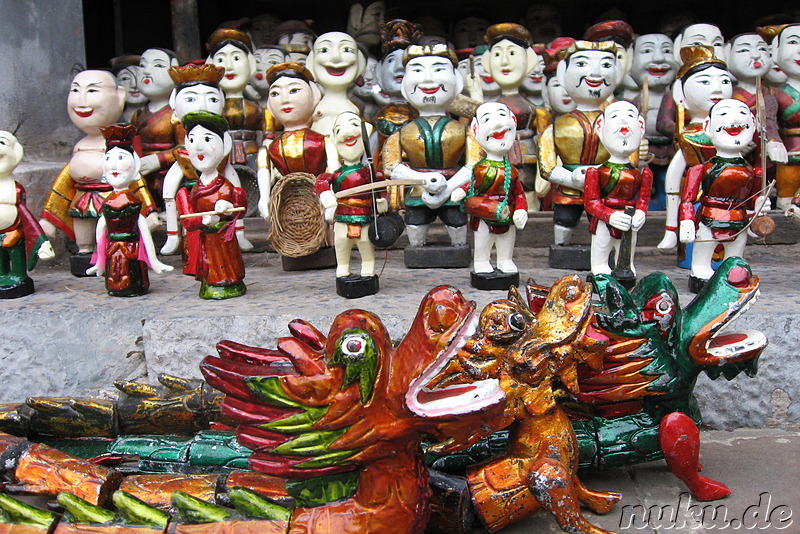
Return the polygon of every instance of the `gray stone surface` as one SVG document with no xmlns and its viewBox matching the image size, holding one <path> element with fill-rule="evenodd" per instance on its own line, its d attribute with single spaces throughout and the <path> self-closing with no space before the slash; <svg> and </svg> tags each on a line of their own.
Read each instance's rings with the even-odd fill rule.
<svg viewBox="0 0 800 534">
<path fill-rule="evenodd" d="M 25 148 L 29 159 L 66 159 L 76 140 L 82 135 L 68 119 L 66 103 L 73 67 L 85 63 L 82 1 L 78 0 L 30 0 L 23 2 L 16 0 L 0 0 L 0 34 L 4 36 L 0 41 L 0 95 L 0 129 L 14 131 Z"/>
<path fill-rule="evenodd" d="M 585 515 L 594 525 L 620 533 L 655 534 L 690 534 L 714 532 L 732 533 L 741 532 L 800 533 L 800 504 L 796 482 L 800 473 L 800 459 L 796 453 L 800 444 L 800 433 L 780 430 L 738 430 L 733 432 L 715 431 L 701 433 L 701 460 L 704 475 L 724 483 L 731 489 L 732 494 L 724 499 L 707 503 L 690 500 L 685 486 L 670 473 L 663 460 L 626 468 L 582 475 L 581 480 L 591 489 L 621 492 L 622 499 L 611 512 L 602 516 L 585 511 Z M 500 531 L 504 534 L 561 533 L 560 529 L 549 514 L 541 512 L 536 515 Z M 484 529 L 476 528 L 473 534 L 484 533 Z M 664 514 L 660 521 L 657 516 L 659 512 Z"/>
<path fill-rule="evenodd" d="M 0 353 L 0 402 L 14 402 L 31 395 L 79 395 L 112 389 L 114 379 L 140 377 L 153 383 L 161 371 L 182 376 L 199 376 L 197 364 L 205 355 L 212 354 L 218 340 L 227 339 L 258 346 L 273 346 L 278 337 L 288 334 L 286 324 L 299 316 L 326 332 L 335 314 L 357 307 L 377 313 L 395 340 L 401 338 L 413 319 L 419 303 L 428 289 L 439 284 L 453 284 L 481 307 L 506 294 L 502 291 L 481 291 L 470 287 L 470 269 L 405 269 L 402 250 L 394 249 L 377 253 L 381 289 L 378 294 L 351 301 L 336 295 L 334 270 L 283 272 L 279 256 L 271 251 L 246 255 L 248 293 L 243 297 L 222 301 L 204 301 L 197 297 L 199 283 L 177 271 L 151 277 L 151 294 L 131 299 L 107 297 L 101 278 L 71 278 L 64 255 L 51 265 L 43 263 L 32 274 L 38 291 L 32 296 L 0 303 L 3 344 Z M 750 246 L 747 252 L 754 270 L 762 279 L 761 299 L 738 322 L 738 327 L 764 330 L 771 342 L 761 357 L 759 375 L 751 379 L 742 375 L 729 382 L 722 378 L 713 382 L 702 376 L 696 389 L 707 424 L 715 428 L 780 426 L 788 429 L 800 425 L 800 408 L 796 399 L 800 386 L 800 351 L 797 330 L 800 313 L 800 296 L 796 268 L 800 245 Z M 646 246 L 637 252 L 638 277 L 659 269 L 673 277 L 684 306 L 693 298 L 686 288 L 688 272 L 675 267 L 673 256 Z M 547 268 L 547 249 L 523 247 L 515 251 L 522 282 L 531 277 L 546 285 L 573 271 Z M 265 249 L 265 229 L 262 221 L 247 219 L 247 231 L 259 249 Z M 170 256 L 166 261 L 177 266 L 180 258 Z"/>
</svg>

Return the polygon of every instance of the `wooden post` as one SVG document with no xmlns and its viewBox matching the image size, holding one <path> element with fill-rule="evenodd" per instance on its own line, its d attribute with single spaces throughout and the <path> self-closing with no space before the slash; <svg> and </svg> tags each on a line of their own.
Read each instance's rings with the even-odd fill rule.
<svg viewBox="0 0 800 534">
<path fill-rule="evenodd" d="M 173 32 L 173 47 L 181 64 L 183 64 L 191 60 L 199 59 L 205 57 L 201 50 L 199 31 L 199 22 L 198 5 L 197 0 L 171 0 L 172 34 Z"/>
</svg>

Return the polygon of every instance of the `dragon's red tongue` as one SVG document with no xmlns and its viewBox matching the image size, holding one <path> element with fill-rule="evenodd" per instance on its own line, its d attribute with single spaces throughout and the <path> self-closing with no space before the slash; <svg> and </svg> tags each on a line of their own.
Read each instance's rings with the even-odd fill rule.
<svg viewBox="0 0 800 534">
<path fill-rule="evenodd" d="M 719 335 L 713 338 L 710 342 L 708 346 L 709 349 L 725 346 L 732 345 L 736 343 L 739 343 L 747 339 L 747 335 L 739 333 L 731 333 L 729 334 Z"/>
<path fill-rule="evenodd" d="M 433 390 L 421 390 L 418 395 L 418 400 L 422 403 L 429 403 L 441 399 L 458 396 L 466 392 L 478 389 L 472 385 L 467 385 L 462 387 L 455 387 L 442 390 L 435 389 Z"/>
</svg>

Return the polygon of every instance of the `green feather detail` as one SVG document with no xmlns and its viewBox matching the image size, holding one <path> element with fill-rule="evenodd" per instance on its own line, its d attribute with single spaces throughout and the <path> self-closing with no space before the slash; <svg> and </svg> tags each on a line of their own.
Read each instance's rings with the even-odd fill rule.
<svg viewBox="0 0 800 534">
<path fill-rule="evenodd" d="M 341 463 L 358 452 L 357 450 L 343 450 L 341 451 L 333 451 L 326 454 L 320 455 L 314 458 L 294 465 L 294 467 L 301 468 L 315 468 L 341 465 Z"/>
<path fill-rule="evenodd" d="M 147 526 L 165 528 L 170 520 L 170 515 L 145 503 L 139 499 L 123 491 L 116 491 L 111 498 L 125 524 L 129 526 Z"/>
<path fill-rule="evenodd" d="M 5 522 L 20 525 L 27 525 L 39 527 L 45 529 L 49 529 L 53 522 L 57 519 L 57 515 L 51 512 L 39 509 L 17 500 L 5 494 L 0 493 L 0 517 Z"/>
<path fill-rule="evenodd" d="M 238 519 L 237 514 L 232 510 L 221 507 L 207 502 L 180 491 L 174 491 L 171 496 L 171 503 L 179 511 L 179 522 L 184 523 L 195 524 L 220 522 L 228 520 Z"/>
<path fill-rule="evenodd" d="M 353 472 L 317 477 L 306 480 L 289 480 L 286 484 L 286 490 L 295 500 L 298 506 L 309 507 L 318 506 L 352 497 L 358 488 L 358 472 Z"/>
<path fill-rule="evenodd" d="M 279 420 L 260 425 L 260 428 L 272 430 L 280 433 L 291 434 L 295 434 L 312 430 L 314 424 L 322 418 L 328 410 L 328 407 L 308 407 L 304 411 Z"/>
<path fill-rule="evenodd" d="M 310 407 L 289 398 L 284 391 L 278 377 L 252 377 L 247 379 L 248 386 L 253 392 L 257 396 L 262 400 L 272 405 L 287 408 L 296 408 L 309 409 Z"/>
<path fill-rule="evenodd" d="M 253 491 L 243 487 L 235 486 L 228 492 L 228 496 L 232 505 L 240 512 L 249 518 L 288 522 L 292 514 L 292 509 L 276 504 L 259 494 Z"/>
<path fill-rule="evenodd" d="M 66 492 L 60 492 L 57 497 L 58 504 L 64 508 L 66 516 L 71 523 L 76 524 L 91 524 L 98 525 L 112 523 L 116 518 L 116 514 L 110 511 L 90 503 L 76 496 Z"/>
<path fill-rule="evenodd" d="M 330 445 L 345 433 L 346 429 L 339 430 L 312 432 L 304 433 L 289 441 L 279 445 L 272 450 L 272 454 L 281 454 L 301 456 L 315 456 L 328 453 Z"/>
</svg>

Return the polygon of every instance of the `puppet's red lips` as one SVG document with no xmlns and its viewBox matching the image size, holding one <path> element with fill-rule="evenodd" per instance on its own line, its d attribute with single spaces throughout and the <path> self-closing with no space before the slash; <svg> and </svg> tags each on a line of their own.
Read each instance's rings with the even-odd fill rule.
<svg viewBox="0 0 800 534">
<path fill-rule="evenodd" d="M 489 76 L 481 76 L 482 81 L 487 84 L 492 83 L 495 81 L 493 77 Z"/>
<path fill-rule="evenodd" d="M 595 80 L 587 78 L 585 78 L 585 83 L 591 87 L 600 87 L 604 81 L 600 80 Z"/>
<path fill-rule="evenodd" d="M 201 161 L 203 161 L 205 157 L 205 156 L 201 154 L 197 156 L 197 159 Z"/>
<path fill-rule="evenodd" d="M 440 90 L 439 86 L 431 88 L 420 87 L 420 90 L 427 94 L 434 94 Z"/>
<path fill-rule="evenodd" d="M 346 68 L 338 68 L 326 67 L 326 71 L 331 75 L 336 77 L 341 76 L 346 72 Z"/>
<path fill-rule="evenodd" d="M 504 138 L 506 134 L 509 130 L 505 129 L 491 134 L 491 137 L 495 139 L 500 140 Z"/>
<path fill-rule="evenodd" d="M 756 61 L 753 63 L 753 67 L 757 69 L 762 67 L 762 63 L 760 61 Z"/>
<path fill-rule="evenodd" d="M 255 76 L 256 79 L 261 80 L 265 77 L 264 76 L 262 73 L 257 73 Z"/>
<path fill-rule="evenodd" d="M 530 80 L 535 83 L 539 83 L 542 82 L 543 78 L 542 76 L 529 76 Z"/>
<path fill-rule="evenodd" d="M 627 135 L 630 133 L 630 129 L 626 127 L 622 127 L 619 131 L 622 135 Z"/>
<path fill-rule="evenodd" d="M 741 126 L 734 126 L 736 127 L 732 127 L 724 128 L 724 129 L 728 134 L 734 136 L 738 136 L 745 128 Z"/>
<path fill-rule="evenodd" d="M 511 69 L 501 69 L 501 72 L 502 74 L 507 76 L 508 75 L 512 72 Z"/>
<path fill-rule="evenodd" d="M 93 114 L 93 110 L 92 108 L 79 110 L 74 108 L 73 108 L 75 113 L 80 117 L 85 118 L 89 117 Z"/>
<path fill-rule="evenodd" d="M 648 73 L 654 76 L 662 76 L 666 75 L 669 71 L 671 69 L 664 67 L 652 67 L 648 69 Z"/>
<path fill-rule="evenodd" d="M 225 78 L 229 80 L 232 80 L 236 78 L 236 75 L 234 74 L 229 74 L 225 75 Z"/>
<path fill-rule="evenodd" d="M 354 135 L 352 136 L 346 137 L 343 141 L 346 146 L 353 146 L 357 143 L 358 137 Z"/>
</svg>

